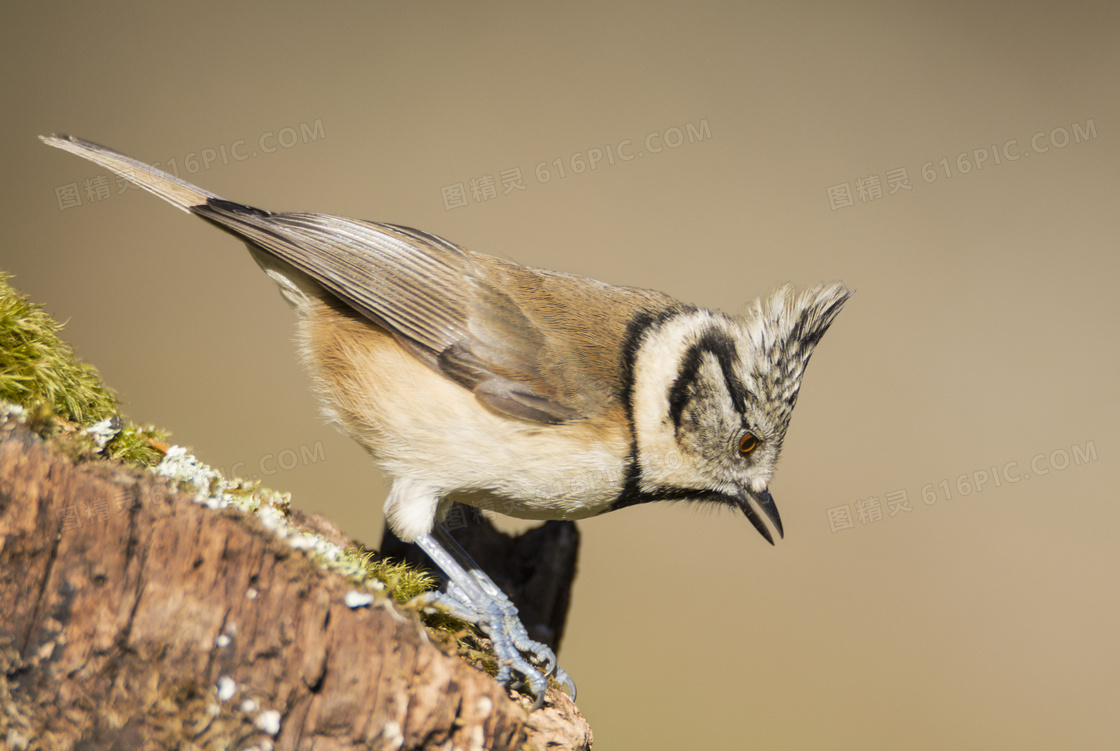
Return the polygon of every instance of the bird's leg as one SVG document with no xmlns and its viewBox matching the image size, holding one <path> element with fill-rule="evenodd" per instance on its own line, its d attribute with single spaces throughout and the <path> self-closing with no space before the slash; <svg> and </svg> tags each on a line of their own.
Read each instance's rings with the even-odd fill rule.
<svg viewBox="0 0 1120 751">
<path fill-rule="evenodd" d="M 570 696 L 574 699 L 576 695 L 576 688 L 574 683 L 562 668 L 558 668 L 555 653 L 546 645 L 531 639 L 519 617 L 516 607 L 508 597 L 474 561 L 467 552 L 450 534 L 443 525 L 436 525 L 433 534 L 446 550 L 453 555 L 463 568 L 471 574 L 482 589 L 503 611 L 508 632 L 516 648 L 521 652 L 531 654 L 537 662 L 543 664 L 545 676 L 553 675 L 557 681 L 568 690 Z"/>
<path fill-rule="evenodd" d="M 530 639 L 512 603 L 443 528 L 437 525 L 434 532 L 417 536 L 415 542 L 448 577 L 447 591 L 421 595 L 421 602 L 445 606 L 455 617 L 477 625 L 490 639 L 499 662 L 498 680 L 505 685 L 511 684 L 513 672 L 519 673 L 536 699 L 535 709 L 542 705 L 547 684 L 545 677 L 555 668 L 555 656 L 549 648 Z M 524 650 L 546 666 L 544 675 L 521 655 Z M 558 671 L 556 677 L 574 694 L 574 686 L 563 671 Z"/>
</svg>

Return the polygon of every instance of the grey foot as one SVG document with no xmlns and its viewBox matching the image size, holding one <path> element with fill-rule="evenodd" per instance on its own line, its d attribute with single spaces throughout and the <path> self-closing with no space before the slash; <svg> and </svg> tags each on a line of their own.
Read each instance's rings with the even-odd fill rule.
<svg viewBox="0 0 1120 751">
<path fill-rule="evenodd" d="M 547 677 L 551 675 L 575 698 L 575 685 L 565 671 L 558 668 L 555 654 L 550 648 L 530 638 L 512 602 L 470 558 L 445 530 L 438 527 L 434 533 L 417 538 L 416 542 L 448 577 L 446 592 L 430 592 L 418 598 L 421 604 L 442 606 L 453 616 L 476 626 L 491 640 L 498 663 L 497 681 L 507 687 L 523 686 L 536 697 L 534 710 L 542 706 L 547 686 Z"/>
</svg>

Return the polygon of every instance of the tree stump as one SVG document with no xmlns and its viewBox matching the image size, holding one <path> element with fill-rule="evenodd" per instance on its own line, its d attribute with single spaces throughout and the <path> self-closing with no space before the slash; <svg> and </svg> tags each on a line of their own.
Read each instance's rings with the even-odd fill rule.
<svg viewBox="0 0 1120 751">
<path fill-rule="evenodd" d="M 111 462 L 76 460 L 54 449 L 12 416 L 0 415 L 0 745 L 17 749 L 129 749 L 134 748 L 263 749 L 589 749 L 591 730 L 568 697 L 553 688 L 543 709 L 529 714 L 528 699 L 510 694 L 485 673 L 433 644 L 415 615 L 400 610 L 386 597 L 364 607 L 349 607 L 344 598 L 353 585 L 339 575 L 324 570 L 244 511 L 208 509 L 148 472 Z M 558 601 L 566 612 L 567 582 L 546 585 L 545 618 L 558 641 L 563 620 L 556 626 Z"/>
</svg>

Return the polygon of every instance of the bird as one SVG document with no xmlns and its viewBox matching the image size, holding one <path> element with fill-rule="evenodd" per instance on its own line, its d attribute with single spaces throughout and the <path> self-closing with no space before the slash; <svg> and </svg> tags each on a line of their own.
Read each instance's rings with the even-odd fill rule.
<svg viewBox="0 0 1120 751">
<path fill-rule="evenodd" d="M 424 605 L 443 608 L 477 627 L 492 641 L 501 685 L 528 691 L 542 707 L 550 675 L 575 698 L 575 685 L 547 646 L 530 639 L 511 601 L 452 538 L 442 521 L 455 501 L 525 519 L 581 519 L 656 500 L 706 502 L 739 510 L 770 544 L 785 532 L 769 487 L 811 354 L 853 292 L 838 281 L 798 291 L 785 285 L 733 315 L 683 302 L 663 292 L 611 284 L 471 251 L 436 235 L 405 226 L 314 213 L 271 212 L 227 200 L 138 160 L 88 141 L 57 133 L 40 139 L 89 160 L 244 241 L 252 256 L 295 310 L 298 351 L 326 417 L 365 449 L 393 481 L 384 505 L 387 524 L 402 541 L 416 543 L 447 577 L 443 589 L 421 596 Z"/>
</svg>

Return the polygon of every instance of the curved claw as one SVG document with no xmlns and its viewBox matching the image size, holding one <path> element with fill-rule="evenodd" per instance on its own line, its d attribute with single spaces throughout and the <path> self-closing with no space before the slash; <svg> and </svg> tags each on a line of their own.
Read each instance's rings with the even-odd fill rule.
<svg viewBox="0 0 1120 751">
<path fill-rule="evenodd" d="M 509 629 L 513 644 L 521 653 L 529 653 L 539 663 L 544 667 L 543 672 L 545 676 L 551 675 L 557 667 L 557 659 L 553 650 L 546 645 L 529 638 L 526 631 L 517 616 L 515 609 L 512 614 L 507 614 L 506 624 Z"/>
<path fill-rule="evenodd" d="M 512 669 L 521 675 L 522 679 L 520 683 L 531 694 L 536 697 L 532 710 L 538 709 L 543 705 L 547 688 L 547 681 L 543 675 L 535 669 L 525 660 L 519 657 L 509 664 Z"/>
<path fill-rule="evenodd" d="M 561 686 L 561 687 L 566 689 L 573 702 L 576 698 L 576 687 L 574 683 L 563 669 L 557 668 L 555 673 L 554 678 Z"/>
</svg>

